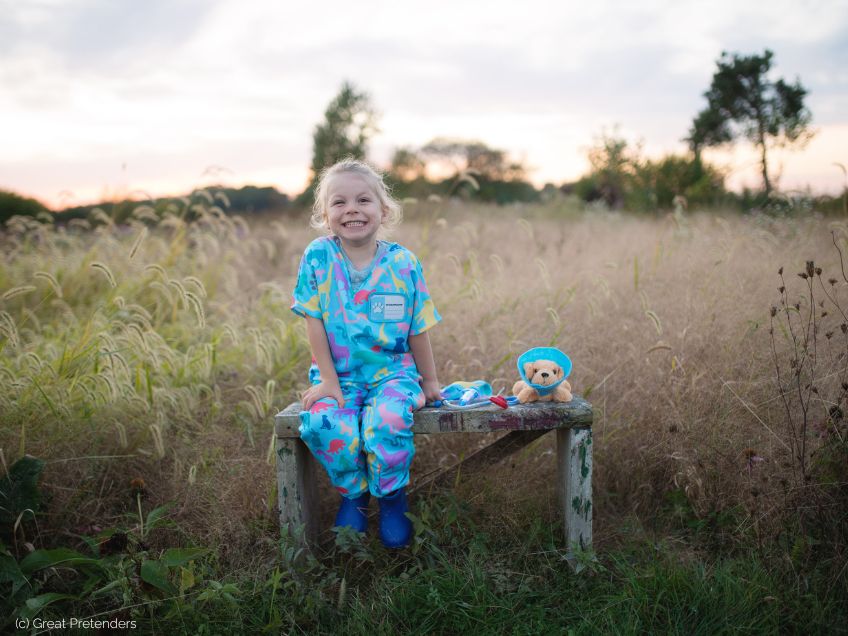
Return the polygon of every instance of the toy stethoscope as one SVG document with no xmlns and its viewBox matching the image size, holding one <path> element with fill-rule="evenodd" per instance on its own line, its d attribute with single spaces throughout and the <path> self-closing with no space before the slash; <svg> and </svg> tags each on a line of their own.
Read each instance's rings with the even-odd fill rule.
<svg viewBox="0 0 848 636">
<path fill-rule="evenodd" d="M 481 380 L 474 381 L 459 381 L 442 388 L 441 393 L 442 399 L 428 404 L 426 406 L 439 407 L 446 407 L 452 409 L 464 409 L 477 408 L 490 403 L 504 409 L 512 405 L 518 404 L 517 397 L 511 396 L 494 395 L 490 384 Z"/>
</svg>

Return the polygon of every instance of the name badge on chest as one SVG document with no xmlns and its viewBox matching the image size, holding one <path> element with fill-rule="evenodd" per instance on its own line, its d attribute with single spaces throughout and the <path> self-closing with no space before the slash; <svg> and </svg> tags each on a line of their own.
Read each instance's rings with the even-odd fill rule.
<svg viewBox="0 0 848 636">
<path fill-rule="evenodd" d="M 406 313 L 406 296 L 399 294 L 394 294 L 372 293 L 369 297 L 369 319 L 373 322 L 383 323 L 390 322 L 399 322 L 405 319 Z"/>
</svg>

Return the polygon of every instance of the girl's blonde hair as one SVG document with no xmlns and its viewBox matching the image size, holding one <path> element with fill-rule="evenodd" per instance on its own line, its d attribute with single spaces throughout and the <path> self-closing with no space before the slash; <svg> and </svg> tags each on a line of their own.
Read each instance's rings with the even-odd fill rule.
<svg viewBox="0 0 848 636">
<path fill-rule="evenodd" d="M 315 193 L 315 200 L 309 226 L 321 230 L 328 230 L 326 215 L 329 193 L 329 185 L 333 177 L 343 173 L 353 173 L 363 178 L 369 185 L 377 197 L 382 207 L 386 212 L 386 218 L 383 222 L 380 229 L 380 235 L 384 235 L 400 223 L 402 216 L 402 209 L 400 203 L 392 197 L 390 190 L 381 174 L 365 162 L 351 158 L 345 158 L 332 166 L 324 169 L 320 174 Z"/>
</svg>

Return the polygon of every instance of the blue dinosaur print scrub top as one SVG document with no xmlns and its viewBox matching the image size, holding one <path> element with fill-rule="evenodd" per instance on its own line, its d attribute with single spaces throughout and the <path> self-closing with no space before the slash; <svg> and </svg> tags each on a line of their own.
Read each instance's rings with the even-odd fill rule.
<svg viewBox="0 0 848 636">
<path fill-rule="evenodd" d="M 301 261 L 291 309 L 296 314 L 321 319 L 324 323 L 338 378 L 373 384 L 396 374 L 419 376 L 409 347 L 408 336 L 422 333 L 442 320 L 428 293 L 420 262 L 413 253 L 399 244 L 379 240 L 377 253 L 368 273 L 359 285 L 352 284 L 347 257 L 335 237 L 325 236 L 315 240 L 307 246 Z M 320 381 L 317 366 L 313 363 L 308 377 L 313 384 Z"/>
</svg>

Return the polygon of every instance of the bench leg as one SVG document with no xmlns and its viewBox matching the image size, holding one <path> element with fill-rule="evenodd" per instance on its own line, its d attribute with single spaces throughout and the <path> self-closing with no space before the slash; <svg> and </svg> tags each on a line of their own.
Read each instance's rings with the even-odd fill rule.
<svg viewBox="0 0 848 636">
<path fill-rule="evenodd" d="M 304 542 L 315 545 L 319 515 L 315 473 L 315 460 L 302 440 L 298 438 L 276 438 L 278 502 L 281 528 L 287 523 L 290 531 L 303 526 L 304 533 L 300 536 Z"/>
<path fill-rule="evenodd" d="M 575 550 L 590 550 L 592 545 L 592 437 L 590 428 L 557 429 L 558 484 L 560 500 L 564 518 L 565 537 L 569 552 L 573 554 Z"/>
</svg>

